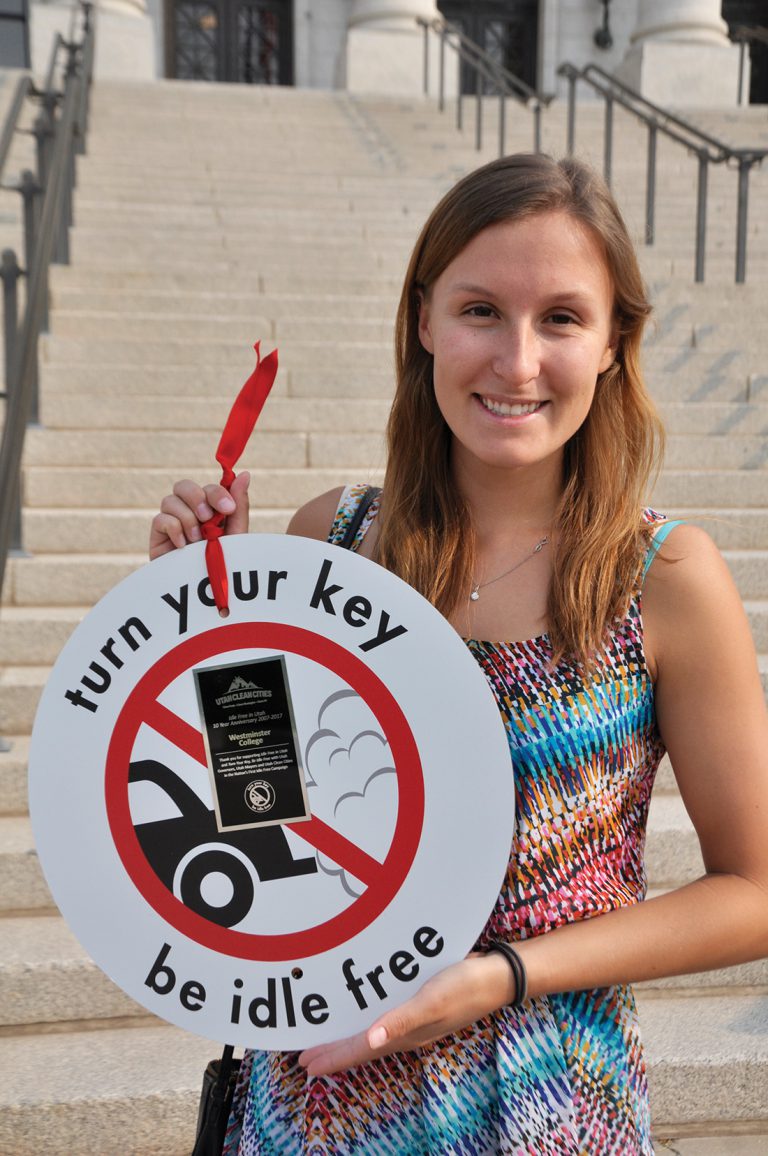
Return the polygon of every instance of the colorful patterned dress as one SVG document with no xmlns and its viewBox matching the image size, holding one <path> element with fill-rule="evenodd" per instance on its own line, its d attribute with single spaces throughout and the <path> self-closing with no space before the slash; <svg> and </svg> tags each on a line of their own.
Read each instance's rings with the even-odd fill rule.
<svg viewBox="0 0 768 1156">
<path fill-rule="evenodd" d="M 246 1052 L 225 1148 L 226 1156 L 465 1156 L 652 1156 L 646 1076 L 633 993 L 627 985 L 533 998 L 517 1009 L 505 1008 L 461 1032 L 412 1053 L 394 1055 L 332 1077 L 307 1078 L 294 1053 Z M 644 899 L 646 883 L 642 853 L 652 784 L 663 750 L 655 723 L 652 686 L 643 654 L 640 577 L 626 617 L 612 632 L 596 669 L 588 679 L 569 661 L 550 668 L 551 649 L 547 635 L 511 645 L 470 640 L 467 644 L 489 680 L 506 726 L 514 765 L 517 810 L 513 847 L 505 883 L 481 940 L 525 938 Z M 338 543 L 365 488 L 359 485 L 346 490 L 329 539 Z M 375 503 L 358 532 L 358 545 L 376 512 Z M 648 510 L 648 522 L 663 520 Z"/>
</svg>

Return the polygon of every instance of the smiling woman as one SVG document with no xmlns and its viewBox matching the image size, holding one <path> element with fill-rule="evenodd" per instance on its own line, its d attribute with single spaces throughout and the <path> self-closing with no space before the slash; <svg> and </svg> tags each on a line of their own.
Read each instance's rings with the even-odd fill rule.
<svg viewBox="0 0 768 1156">
<path fill-rule="evenodd" d="M 389 460 L 376 557 L 422 592 L 465 633 L 510 640 L 528 638 L 547 627 L 558 657 L 569 651 L 588 661 L 610 620 L 623 610 L 651 531 L 637 517 L 658 457 L 663 433 L 638 368 L 643 325 L 650 311 L 634 250 L 617 207 L 601 179 L 579 162 L 518 154 L 477 170 L 454 187 L 432 213 L 415 247 L 406 276 L 397 319 L 398 386 L 389 423 Z M 505 569 L 502 562 L 547 533 L 557 565 L 543 557 L 524 571 L 528 597 L 507 606 L 505 621 L 498 622 L 488 601 L 485 613 L 468 622 L 463 610 L 468 590 Z M 511 513 L 507 499 L 504 520 L 493 507 L 498 497 L 510 494 L 508 470 L 514 470 L 517 518 L 504 530 Z M 517 421 L 499 415 L 499 407 L 513 402 L 537 408 Z M 503 599 L 504 585 L 493 594 Z"/>
<path fill-rule="evenodd" d="M 642 507 L 662 435 L 639 369 L 639 349 L 649 305 L 627 230 L 605 184 L 583 164 L 537 156 L 509 156 L 466 176 L 439 203 L 420 234 L 407 273 L 396 320 L 397 388 L 388 427 L 389 456 L 383 493 L 372 501 L 357 529 L 353 547 L 409 581 L 450 619 L 486 676 L 507 731 L 517 793 L 511 855 L 502 890 L 474 952 L 429 980 L 412 998 L 353 1038 L 294 1054 L 246 1053 L 225 1151 L 229 1154 L 493 1156 L 652 1156 L 649 1102 L 632 981 L 726 966 L 768 954 L 768 722 L 749 629 L 727 567 L 707 535 Z M 707 872 L 685 887 L 647 900 L 643 850 L 651 788 L 666 748 L 699 839 Z M 152 524 L 152 555 L 200 538 L 199 522 L 226 512 L 228 533 L 247 529 L 247 477 L 240 475 L 230 490 L 179 481 Z M 288 531 L 341 544 L 370 488 L 360 484 L 319 496 L 296 513 Z M 482 790 L 484 766 L 467 766 L 474 791 Z"/>
</svg>

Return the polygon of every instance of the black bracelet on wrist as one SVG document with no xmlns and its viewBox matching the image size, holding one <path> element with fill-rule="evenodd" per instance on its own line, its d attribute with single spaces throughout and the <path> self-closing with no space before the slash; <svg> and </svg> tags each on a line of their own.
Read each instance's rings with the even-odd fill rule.
<svg viewBox="0 0 768 1156">
<path fill-rule="evenodd" d="M 527 999 L 527 976 L 523 960 L 511 944 L 503 941 L 493 941 L 488 944 L 488 952 L 497 952 L 503 955 L 509 964 L 515 980 L 515 995 L 508 1005 L 512 1007 L 519 1007 Z"/>
</svg>

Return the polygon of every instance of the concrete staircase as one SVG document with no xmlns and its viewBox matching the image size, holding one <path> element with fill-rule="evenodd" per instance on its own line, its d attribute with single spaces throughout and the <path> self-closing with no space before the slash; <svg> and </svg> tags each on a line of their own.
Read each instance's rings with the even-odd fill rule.
<svg viewBox="0 0 768 1156">
<path fill-rule="evenodd" d="M 13 740 L 12 752 L 0 755 L 0 1067 L 0 1155 L 180 1156 L 190 1151 L 202 1068 L 216 1047 L 157 1022 L 112 985 L 87 958 L 54 909 L 36 860 L 26 810 L 27 742 L 41 688 L 64 640 L 93 602 L 144 559 L 149 522 L 160 497 L 180 475 L 217 478 L 213 453 L 231 400 L 252 367 L 251 343 L 278 344 L 281 366 L 274 392 L 242 463 L 253 470 L 254 531 L 282 531 L 296 505 L 335 483 L 382 476 L 382 430 L 392 390 L 391 324 L 406 258 L 426 213 L 455 177 L 492 155 L 492 124 L 481 156 L 430 104 L 298 91 L 163 83 L 131 86 L 105 83 L 96 88 L 89 151 L 80 168 L 72 267 L 54 272 L 51 334 L 42 343 L 42 427 L 28 431 L 24 477 L 25 557 L 10 561 L 0 621 L 0 732 Z M 693 175 L 689 160 L 665 148 L 660 159 L 658 244 L 642 256 L 658 312 L 645 350 L 648 377 L 669 426 L 669 455 L 653 501 L 659 509 L 703 521 L 724 551 L 746 603 L 768 688 L 768 338 L 760 323 L 768 280 L 768 172 L 753 176 L 749 285 L 732 286 L 735 176 L 718 170 L 711 175 L 709 283 L 693 287 Z M 678 1151 L 755 1154 L 768 1149 L 768 962 L 666 982 L 640 992 L 660 1152 L 666 1138 L 711 1137 L 682 1143 Z M 663 766 L 652 807 L 647 859 L 653 889 L 673 887 L 702 871 L 698 847 L 668 766 Z M 643 135 L 619 118 L 615 162 L 616 188 L 631 223 L 640 232 Z M 766 114 L 752 110 L 706 120 L 710 128 L 757 143 L 768 135 Z M 586 105 L 579 110 L 579 151 L 599 161 L 601 112 Z M 555 106 L 545 120 L 545 148 L 564 152 L 564 109 Z M 509 133 L 509 149 L 531 147 L 528 119 L 519 113 Z"/>
</svg>

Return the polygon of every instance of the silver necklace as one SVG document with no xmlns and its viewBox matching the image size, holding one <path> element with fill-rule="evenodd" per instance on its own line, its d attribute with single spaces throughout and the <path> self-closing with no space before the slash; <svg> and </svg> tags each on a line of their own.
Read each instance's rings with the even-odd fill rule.
<svg viewBox="0 0 768 1156">
<path fill-rule="evenodd" d="M 486 582 L 480 583 L 474 583 L 469 597 L 473 602 L 479 600 L 480 595 L 478 591 L 498 581 L 521 567 L 531 558 L 538 553 L 547 545 L 550 538 L 546 535 L 537 542 L 532 551 L 512 567 Z"/>
</svg>

